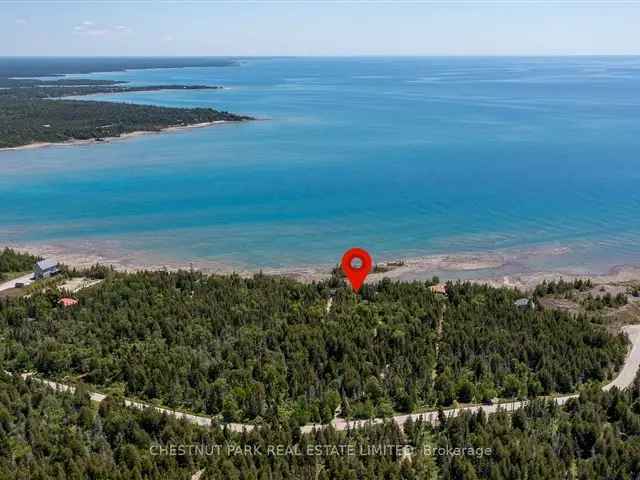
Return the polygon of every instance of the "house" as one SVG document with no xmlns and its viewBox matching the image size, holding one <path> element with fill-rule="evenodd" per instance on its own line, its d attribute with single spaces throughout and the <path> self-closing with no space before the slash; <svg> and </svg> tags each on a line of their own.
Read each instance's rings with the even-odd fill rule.
<svg viewBox="0 0 640 480">
<path fill-rule="evenodd" d="M 445 295 L 446 297 L 447 293 L 447 289 L 446 284 L 442 283 L 438 283 L 440 284 L 433 285 L 429 287 L 430 291 L 436 294 Z"/>
<path fill-rule="evenodd" d="M 514 307 L 515 306 L 520 309 L 527 309 L 531 308 L 531 309 L 535 308 L 535 303 L 527 298 L 519 298 L 521 299 L 517 299 L 514 303 Z"/>
<path fill-rule="evenodd" d="M 78 301 L 74 299 L 70 298 L 61 298 L 57 303 L 65 307 L 66 308 L 78 304 Z"/>
<path fill-rule="evenodd" d="M 37 279 L 41 279 L 51 277 L 59 272 L 58 263 L 53 260 L 49 259 L 45 259 L 36 263 L 34 267 L 34 277 Z"/>
</svg>

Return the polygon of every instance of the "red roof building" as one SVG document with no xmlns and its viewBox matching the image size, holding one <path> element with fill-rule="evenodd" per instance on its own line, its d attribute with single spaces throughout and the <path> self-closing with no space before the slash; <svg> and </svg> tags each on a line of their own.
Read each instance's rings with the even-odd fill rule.
<svg viewBox="0 0 640 480">
<path fill-rule="evenodd" d="M 63 298 L 59 300 L 58 303 L 59 304 L 63 305 L 65 308 L 68 307 L 78 304 L 78 301 L 74 299 L 70 298 Z"/>
</svg>

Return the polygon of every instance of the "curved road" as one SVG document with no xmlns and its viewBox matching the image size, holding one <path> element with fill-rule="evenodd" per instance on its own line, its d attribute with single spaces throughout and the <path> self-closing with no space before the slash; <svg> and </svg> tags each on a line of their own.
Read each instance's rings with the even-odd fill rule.
<svg viewBox="0 0 640 480">
<path fill-rule="evenodd" d="M 627 333 L 632 345 L 622 369 L 614 380 L 605 386 L 603 390 L 607 391 L 615 386 L 622 389 L 631 385 L 640 366 L 640 325 L 630 325 L 621 328 L 623 332 Z M 475 405 L 443 410 L 446 417 L 455 417 L 464 412 L 470 412 L 475 413 L 481 410 L 488 414 L 493 414 L 499 411 L 514 411 L 526 405 L 529 401 L 523 400 L 491 405 Z M 401 427 L 410 417 L 414 421 L 421 418 L 423 422 L 434 424 L 438 422 L 438 411 L 433 411 L 424 413 L 398 415 L 389 418 Z M 337 430 L 344 430 L 350 428 L 358 428 L 370 424 L 381 423 L 386 419 L 380 418 L 365 420 L 348 421 L 338 418 L 330 423 Z M 578 397 L 578 393 L 553 398 L 558 405 L 564 405 L 569 399 Z M 311 424 L 301 428 L 302 433 L 309 433 L 315 428 L 327 428 L 327 424 Z"/>
<path fill-rule="evenodd" d="M 623 332 L 627 333 L 632 345 L 622 369 L 614 380 L 602 388 L 606 391 L 615 386 L 622 389 L 631 385 L 640 366 L 640 325 L 629 325 L 622 328 Z M 477 412 L 481 410 L 487 414 L 491 414 L 501 411 L 513 411 L 526 405 L 529 401 L 525 400 L 491 405 L 475 405 L 443 410 L 446 417 L 455 417 L 464 412 Z M 209 427 L 215 422 L 211 417 L 199 416 L 135 401 L 125 400 L 125 406 L 140 409 L 152 408 L 158 412 L 165 413 L 201 426 Z M 300 428 L 303 433 L 308 433 L 316 429 L 326 428 L 330 425 L 337 430 L 345 430 L 351 428 L 358 428 L 371 424 L 381 423 L 387 419 L 380 418 L 350 421 L 336 417 L 330 424 L 309 424 Z M 433 411 L 424 413 L 398 415 L 389 418 L 401 427 L 410 418 L 415 421 L 421 418 L 423 422 L 434 424 L 438 422 L 438 411 Z M 75 387 L 33 377 L 36 380 L 57 391 L 74 391 Z M 253 429 L 255 425 L 236 423 L 222 424 L 234 432 L 249 431 Z M 573 394 L 553 398 L 557 404 L 562 405 L 572 398 L 576 398 L 579 394 Z M 89 397 L 96 402 L 101 402 L 107 397 L 103 394 L 92 392 Z M 30 374 L 23 374 L 22 378 L 28 378 Z"/>
</svg>

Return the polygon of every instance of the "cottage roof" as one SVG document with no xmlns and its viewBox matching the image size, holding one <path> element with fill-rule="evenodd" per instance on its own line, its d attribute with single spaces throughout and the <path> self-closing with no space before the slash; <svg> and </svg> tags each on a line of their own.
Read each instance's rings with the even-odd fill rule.
<svg viewBox="0 0 640 480">
<path fill-rule="evenodd" d="M 36 263 L 37 268 L 41 269 L 42 270 L 46 270 L 52 268 L 57 267 L 57 263 L 55 260 L 51 259 L 45 259 L 41 260 Z"/>
<path fill-rule="evenodd" d="M 65 307 L 76 305 L 78 302 L 77 300 L 70 298 L 62 298 L 57 302 Z"/>
<path fill-rule="evenodd" d="M 434 293 L 445 295 L 447 294 L 447 288 L 446 284 L 441 283 L 439 284 L 433 285 L 428 288 Z"/>
</svg>

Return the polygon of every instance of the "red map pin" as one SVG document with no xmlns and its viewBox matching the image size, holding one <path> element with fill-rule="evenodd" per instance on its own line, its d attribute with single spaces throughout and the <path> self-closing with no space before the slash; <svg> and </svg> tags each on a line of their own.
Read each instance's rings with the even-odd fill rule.
<svg viewBox="0 0 640 480">
<path fill-rule="evenodd" d="M 342 256 L 341 267 L 349 280 L 354 291 L 358 292 L 362 286 L 372 267 L 372 259 L 370 255 L 366 250 L 359 248 L 351 248 Z M 360 260 L 360 265 L 356 266 L 352 265 L 354 260 Z"/>
</svg>

